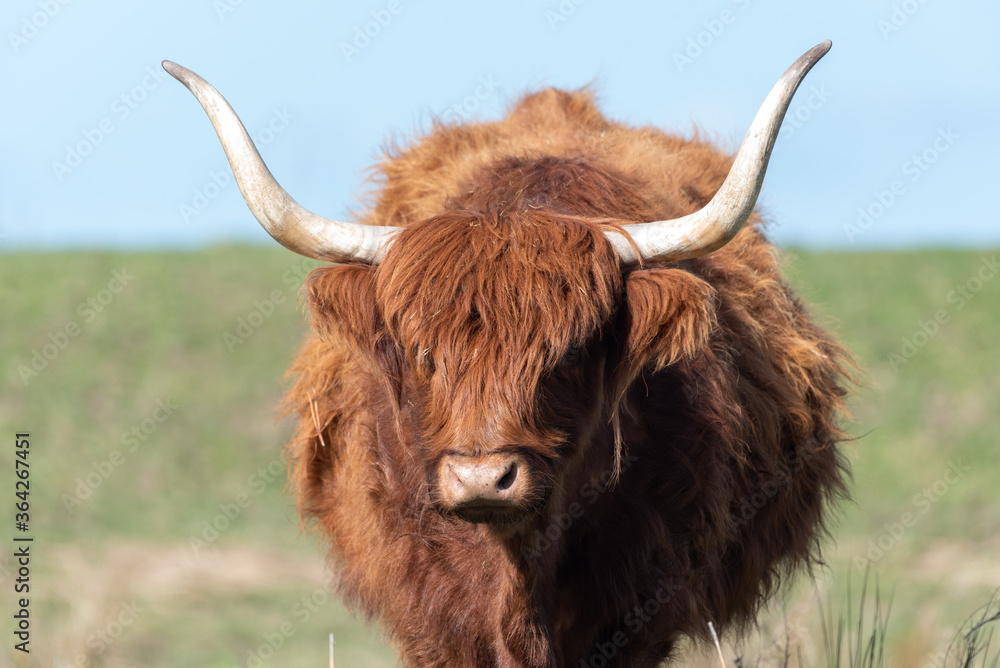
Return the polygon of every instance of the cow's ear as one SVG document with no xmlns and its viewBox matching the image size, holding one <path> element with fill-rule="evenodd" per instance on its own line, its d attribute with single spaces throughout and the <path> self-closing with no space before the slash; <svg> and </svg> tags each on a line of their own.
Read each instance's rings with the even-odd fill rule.
<svg viewBox="0 0 1000 668">
<path fill-rule="evenodd" d="M 636 373 L 643 367 L 650 366 L 657 370 L 697 355 L 710 345 L 711 335 L 716 326 L 715 291 L 707 282 L 686 271 L 675 269 L 652 269 L 635 271 L 629 274 L 626 281 L 624 350 L 620 361 L 629 371 Z"/>
<path fill-rule="evenodd" d="M 377 307 L 373 269 L 364 265 L 338 265 L 318 268 L 309 274 L 305 288 L 307 301 L 314 328 L 321 339 L 328 340 L 335 338 L 341 339 L 358 352 L 373 351 L 383 336 L 384 326 Z"/>
</svg>

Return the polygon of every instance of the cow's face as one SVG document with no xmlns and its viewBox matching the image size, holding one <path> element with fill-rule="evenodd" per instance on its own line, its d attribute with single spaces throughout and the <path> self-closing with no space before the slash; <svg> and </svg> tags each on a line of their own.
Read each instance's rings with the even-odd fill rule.
<svg viewBox="0 0 1000 668">
<path fill-rule="evenodd" d="M 387 332 L 399 352 L 403 374 L 401 404 L 412 409 L 415 440 L 426 470 L 430 497 L 441 511 L 472 521 L 496 524 L 516 522 L 543 503 L 563 461 L 583 446 L 601 419 L 608 326 L 621 296 L 621 276 L 616 257 L 597 226 L 524 214 L 499 216 L 459 213 L 438 217 L 403 231 L 376 274 L 377 298 Z"/>
<path fill-rule="evenodd" d="M 378 267 L 333 267 L 311 283 L 311 298 L 316 323 L 333 322 L 357 342 L 357 354 L 382 356 L 380 366 L 397 396 L 399 423 L 425 472 L 430 499 L 440 511 L 472 522 L 514 524 L 543 505 L 568 462 L 587 448 L 596 430 L 607 429 L 606 397 L 615 321 L 623 297 L 622 272 L 618 257 L 595 218 L 606 218 L 617 208 L 636 209 L 643 204 L 634 192 L 613 176 L 581 164 L 552 160 L 539 163 L 512 163 L 500 168 L 454 209 L 401 229 Z"/>
<path fill-rule="evenodd" d="M 534 163 L 513 162 L 494 170 L 489 180 L 450 211 L 400 229 L 380 265 L 331 267 L 315 274 L 309 288 L 314 320 L 321 335 L 332 330 L 352 343 L 358 357 L 369 359 L 395 403 L 395 425 L 424 469 L 430 499 L 443 514 L 496 525 L 516 523 L 543 506 L 555 486 L 565 487 L 567 469 L 598 458 L 601 471 L 614 464 L 608 436 L 610 418 L 623 388 L 646 362 L 673 362 L 696 335 L 702 343 L 710 320 L 703 316 L 710 298 L 707 287 L 678 270 L 633 271 L 625 281 L 619 259 L 598 221 L 625 216 L 633 219 L 645 216 L 643 199 L 620 177 L 581 163 L 545 159 Z M 592 443 L 599 441 L 605 449 L 587 458 Z"/>
</svg>

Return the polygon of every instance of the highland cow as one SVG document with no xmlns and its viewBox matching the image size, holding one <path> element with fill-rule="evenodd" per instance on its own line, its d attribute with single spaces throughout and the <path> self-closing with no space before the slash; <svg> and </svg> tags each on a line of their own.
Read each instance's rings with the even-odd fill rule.
<svg viewBox="0 0 1000 668">
<path fill-rule="evenodd" d="M 502 121 L 476 124 L 435 124 L 429 135 L 405 150 L 391 150 L 377 168 L 378 194 L 356 223 L 329 220 L 302 209 L 272 178 L 231 107 L 204 79 L 170 62 L 164 66 L 196 95 L 212 119 L 252 212 L 276 240 L 297 253 L 335 263 L 313 271 L 304 289 L 314 332 L 290 371 L 297 379 L 287 401 L 300 426 L 288 450 L 302 516 L 327 538 L 342 597 L 355 609 L 380 620 L 408 667 L 654 666 L 671 656 L 681 636 L 704 637 L 707 623 L 735 631 L 747 625 L 786 575 L 814 563 L 828 507 L 844 491 L 845 465 L 838 444 L 846 437 L 836 424 L 849 380 L 847 355 L 810 317 L 781 276 L 776 255 L 754 210 L 771 149 L 795 88 L 830 46 L 827 41 L 808 52 L 783 75 L 764 103 L 735 159 L 702 141 L 620 124 L 603 118 L 588 91 L 545 90 L 523 97 Z"/>
</svg>

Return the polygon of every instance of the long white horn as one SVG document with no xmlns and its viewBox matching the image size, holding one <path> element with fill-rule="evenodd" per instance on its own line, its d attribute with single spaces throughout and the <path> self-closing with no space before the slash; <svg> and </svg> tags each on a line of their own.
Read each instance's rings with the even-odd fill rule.
<svg viewBox="0 0 1000 668">
<path fill-rule="evenodd" d="M 800 57 L 780 78 L 762 104 L 735 158 L 730 172 L 720 188 L 708 204 L 697 212 L 676 219 L 625 225 L 624 230 L 629 234 L 639 250 L 639 256 L 623 234 L 606 231 L 606 236 L 616 249 L 623 264 L 634 264 L 642 260 L 677 260 L 701 256 L 721 248 L 735 236 L 751 215 L 761 188 L 769 159 L 783 119 L 793 95 L 806 74 L 831 48 L 832 42 L 828 40 L 817 45 Z"/>
<path fill-rule="evenodd" d="M 200 76 L 170 61 L 162 61 L 164 69 L 188 88 L 196 97 L 208 115 L 220 139 L 234 173 L 238 185 L 251 212 L 274 239 L 290 250 L 304 256 L 331 262 L 364 262 L 376 264 L 383 258 L 391 235 L 400 228 L 372 226 L 332 220 L 312 213 L 297 203 L 276 181 L 266 166 L 236 113 L 219 92 Z"/>
</svg>

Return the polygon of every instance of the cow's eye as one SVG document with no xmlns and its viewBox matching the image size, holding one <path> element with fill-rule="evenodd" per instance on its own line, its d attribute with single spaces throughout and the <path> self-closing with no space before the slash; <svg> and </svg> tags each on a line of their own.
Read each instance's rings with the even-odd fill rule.
<svg viewBox="0 0 1000 668">
<path fill-rule="evenodd" d="M 563 355 L 560 360 L 560 365 L 568 365 L 576 362 L 580 359 L 581 353 L 581 346 L 577 344 L 572 344 Z"/>
</svg>

